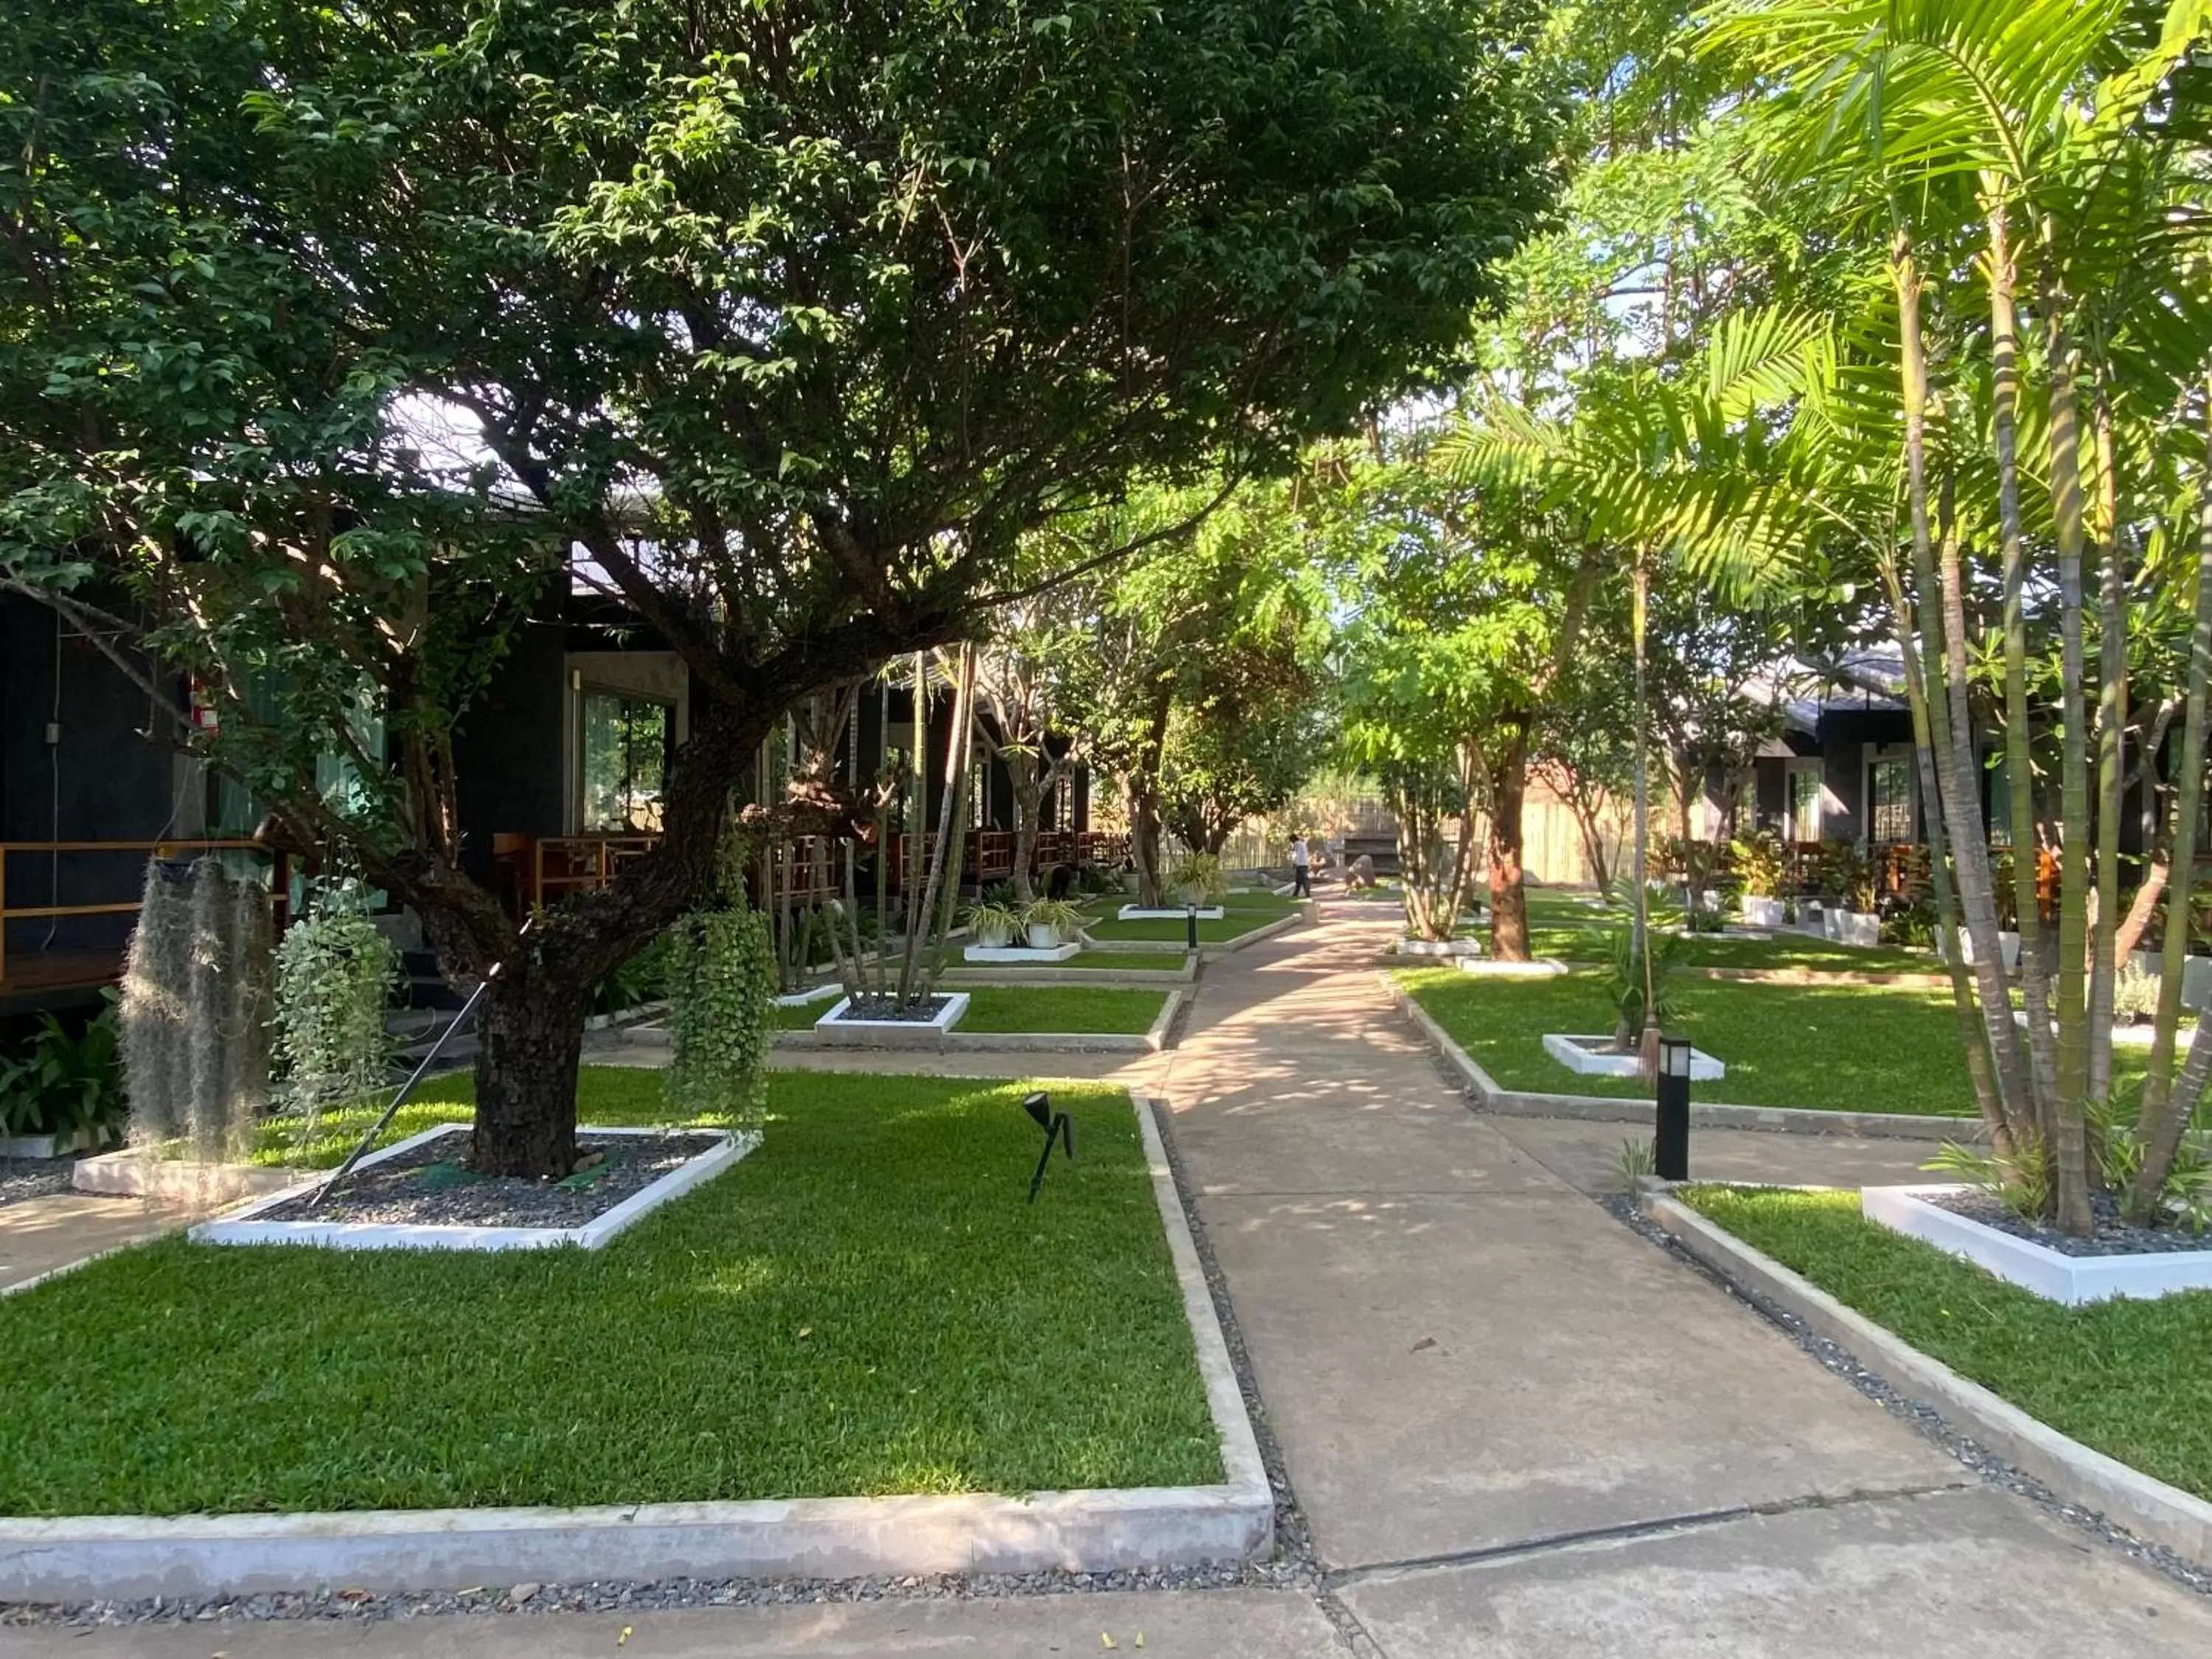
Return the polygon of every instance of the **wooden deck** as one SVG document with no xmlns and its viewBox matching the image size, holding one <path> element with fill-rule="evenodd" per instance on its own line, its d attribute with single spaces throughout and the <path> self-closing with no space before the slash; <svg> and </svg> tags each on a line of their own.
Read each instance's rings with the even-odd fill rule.
<svg viewBox="0 0 2212 1659">
<path fill-rule="evenodd" d="M 94 989 L 119 981 L 123 967 L 122 951 L 35 951 L 19 949 L 8 953 L 4 976 L 0 976 L 0 1001 L 67 992 Z"/>
</svg>

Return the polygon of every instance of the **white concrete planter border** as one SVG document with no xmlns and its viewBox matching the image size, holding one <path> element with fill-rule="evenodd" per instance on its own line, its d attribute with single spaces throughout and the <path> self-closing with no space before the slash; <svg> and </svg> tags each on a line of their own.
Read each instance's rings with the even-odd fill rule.
<svg viewBox="0 0 2212 1659">
<path fill-rule="evenodd" d="M 1395 954 L 1406 957 L 1444 958 L 1478 957 L 1485 954 L 1485 945 L 1479 938 L 1461 936 L 1444 941 L 1424 940 L 1401 936 L 1394 943 Z"/>
<path fill-rule="evenodd" d="M 824 1040 L 833 1042 L 844 1040 L 872 1044 L 896 1041 L 902 1036 L 924 1044 L 936 1044 L 963 1018 L 971 1000 L 968 992 L 946 992 L 947 1003 L 927 1021 L 842 1018 L 853 1000 L 844 995 L 813 1024 L 813 1030 Z"/>
<path fill-rule="evenodd" d="M 1636 1098 L 1505 1089 L 1449 1036 L 1388 970 L 1377 975 L 1385 990 L 1461 1081 L 1476 1109 L 1503 1116 L 1558 1119 L 1650 1126 L 1654 1103 Z M 1692 1099 L 1690 1109 L 1692 1127 L 1908 1139 L 1928 1143 L 1973 1139 L 1978 1129 L 1973 1119 L 1744 1105 Z"/>
<path fill-rule="evenodd" d="M 2063 1502 L 2101 1516 L 2197 1564 L 2212 1563 L 2212 1504 L 2151 1477 L 2059 1432 L 1846 1306 L 1805 1278 L 1749 1246 L 1653 1184 L 1641 1193 L 1643 1208 L 1681 1248 L 1759 1305 L 1786 1315 L 1841 1346 L 1909 1397 L 1932 1404 L 1974 1441 L 2033 1477 Z"/>
<path fill-rule="evenodd" d="M 1148 908 L 1131 903 L 1121 906 L 1117 913 L 1117 919 L 1122 921 L 1158 920 L 1184 921 L 1189 913 L 1182 906 Z M 1198 907 L 1197 915 L 1199 920 L 1220 920 L 1225 914 L 1224 906 L 1217 904 Z"/>
<path fill-rule="evenodd" d="M 2179 1291 L 2212 1289 L 2212 1249 L 2100 1256 L 2071 1256 L 1928 1202 L 1926 1195 L 1966 1190 L 1954 1185 L 1867 1188 L 1862 1191 L 1862 1212 L 1868 1219 L 1929 1243 L 1981 1267 L 2002 1279 L 2063 1304 L 2075 1305 L 2115 1297 L 2151 1299 Z"/>
<path fill-rule="evenodd" d="M 1604 1051 L 1612 1040 L 1609 1036 L 1593 1034 L 1547 1034 L 1541 1038 L 1546 1053 L 1577 1074 L 1632 1079 L 1641 1074 L 1641 1062 L 1639 1055 Z M 1692 1050 L 1692 1080 L 1716 1080 L 1725 1076 L 1724 1063 L 1694 1047 Z"/>
<path fill-rule="evenodd" d="M 1568 972 L 1567 964 L 1553 959 L 1540 958 L 1524 962 L 1509 961 L 1484 957 L 1478 958 L 1459 957 L 1454 963 L 1459 971 L 1480 976 L 1506 978 L 1536 978 L 1558 976 Z"/>
<path fill-rule="evenodd" d="M 588 1223 L 568 1228 L 487 1226 L 259 1219 L 264 1212 L 317 1188 L 326 1176 L 324 1171 L 222 1218 L 200 1223 L 188 1231 L 192 1241 L 210 1245 L 309 1245 L 337 1249 L 436 1249 L 491 1251 L 554 1248 L 571 1244 L 587 1249 L 599 1249 L 651 1212 L 681 1196 L 741 1159 L 761 1143 L 757 1133 L 724 1134 L 715 1146 L 677 1167 Z M 437 1125 L 363 1158 L 364 1169 L 444 1136 L 469 1133 L 468 1124 Z M 652 1128 L 583 1127 L 592 1134 L 646 1137 L 661 1133 Z"/>
<path fill-rule="evenodd" d="M 836 981 L 833 980 L 802 991 L 778 995 L 775 1000 L 776 1006 L 788 1007 L 805 1006 L 816 1002 L 842 994 L 842 987 Z"/>
<path fill-rule="evenodd" d="M 1066 961 L 1079 952 L 1082 947 L 1079 942 L 1066 942 L 1045 948 L 1004 946 L 971 945 L 963 948 L 963 961 L 977 963 L 1049 963 Z"/>
<path fill-rule="evenodd" d="M 1214 1486 L 988 1494 L 434 1510 L 0 1520 L 0 1601 L 61 1602 L 165 1596 L 209 1599 L 337 1585 L 390 1593 L 520 1582 L 921 1576 L 1044 1571 L 1107 1572 L 1263 1559 L 1273 1547 L 1273 1497 L 1150 1102 L 1135 1102 L 1152 1183 L 1227 1476 Z"/>
</svg>

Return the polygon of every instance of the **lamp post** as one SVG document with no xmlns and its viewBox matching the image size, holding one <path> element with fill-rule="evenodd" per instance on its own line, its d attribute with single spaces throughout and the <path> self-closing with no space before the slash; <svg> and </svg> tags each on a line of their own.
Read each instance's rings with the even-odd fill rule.
<svg viewBox="0 0 2212 1659">
<path fill-rule="evenodd" d="M 1187 945 L 1188 950 L 1194 952 L 1199 949 L 1199 906 L 1194 899 L 1186 899 Z"/>
<path fill-rule="evenodd" d="M 1688 1178 L 1689 1112 L 1692 1046 L 1686 1038 L 1662 1036 L 1659 1044 L 1659 1062 L 1656 1076 L 1656 1115 L 1655 1134 L 1655 1170 L 1662 1180 L 1683 1181 Z"/>
</svg>

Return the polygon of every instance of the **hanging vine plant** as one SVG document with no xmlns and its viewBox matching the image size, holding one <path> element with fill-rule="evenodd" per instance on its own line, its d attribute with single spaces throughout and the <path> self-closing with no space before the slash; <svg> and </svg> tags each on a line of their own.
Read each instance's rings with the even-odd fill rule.
<svg viewBox="0 0 2212 1659">
<path fill-rule="evenodd" d="M 305 915 L 285 933 L 276 948 L 273 1025 L 275 1054 L 286 1109 L 302 1121 L 302 1136 L 311 1136 L 324 1108 L 368 1096 L 384 1084 L 392 1046 L 385 1024 L 387 1007 L 399 977 L 399 955 L 368 914 L 368 894 L 358 881 L 348 879 L 317 886 Z"/>
<path fill-rule="evenodd" d="M 668 933 L 667 972 L 671 1061 L 664 1074 L 664 1099 L 673 1118 L 725 1118 L 741 1129 L 757 1130 L 765 1115 L 767 1060 L 773 1029 L 770 1018 L 779 967 L 766 917 L 739 901 L 732 906 L 695 912 L 677 922 Z"/>
</svg>

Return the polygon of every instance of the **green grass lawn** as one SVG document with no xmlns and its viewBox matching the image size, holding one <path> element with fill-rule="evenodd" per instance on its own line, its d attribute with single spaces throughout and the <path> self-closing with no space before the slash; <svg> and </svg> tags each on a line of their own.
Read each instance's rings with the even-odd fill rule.
<svg viewBox="0 0 2212 1659">
<path fill-rule="evenodd" d="M 1028 988 L 986 986 L 963 988 L 971 1000 L 957 1030 L 983 1033 L 1141 1034 L 1148 1030 L 1165 1002 L 1168 991 L 1140 988 L 1040 985 Z M 803 1006 L 776 1006 L 774 1013 L 779 1029 L 810 1030 L 836 1002 L 831 999 Z"/>
<path fill-rule="evenodd" d="M 1688 940 L 1685 963 L 1698 967 L 1791 969 L 1834 972 L 1941 974 L 1943 967 L 1932 954 L 1892 947 L 1856 947 L 1788 931 L 1778 931 L 1771 941 L 1701 934 Z M 1604 963 L 1611 959 L 1613 937 L 1629 923 L 1626 910 L 1603 912 L 1566 895 L 1530 895 L 1531 941 L 1534 954 L 1571 963 Z M 1655 921 L 1665 921 L 1669 913 L 1655 908 Z"/>
<path fill-rule="evenodd" d="M 1017 1105 L 1027 1085 L 902 1077 L 775 1073 L 766 1144 L 736 1167 L 647 1218 L 604 1249 L 474 1255 L 195 1246 L 176 1237 L 120 1253 L 0 1305 L 0 1515 L 27 1516 L 502 1504 L 567 1504 L 1206 1483 L 1223 1478 L 1218 1448 L 1133 1115 L 1120 1090 L 1054 1085 L 1054 1102 L 1074 1113 L 1079 1162 L 1057 1162 L 1035 1207 L 1023 1202 L 1039 1134 Z M 659 1080 L 650 1073 L 586 1067 L 579 1106 L 592 1123 L 657 1121 Z M 465 1078 L 424 1109 L 465 1115 Z"/>
<path fill-rule="evenodd" d="M 1222 944 L 1298 911 L 1304 903 L 1264 893 L 1231 895 L 1223 902 L 1224 915 L 1217 919 L 1200 919 L 1197 925 L 1200 944 Z M 1180 917 L 1124 921 L 1117 919 L 1120 901 L 1109 901 L 1095 907 L 1083 929 L 1091 939 L 1103 941 L 1155 941 L 1180 944 L 1187 939 L 1188 921 Z"/>
<path fill-rule="evenodd" d="M 1696 1096 L 1742 1104 L 1927 1115 L 1972 1115 L 1973 1105 L 1948 993 L 1909 988 L 1838 986 L 1831 988 L 1683 980 L 1674 988 L 1681 1031 L 1729 1066 L 1726 1079 L 1694 1085 Z M 1610 1032 L 1614 1018 L 1601 974 L 1582 971 L 1545 980 L 1484 979 L 1446 969 L 1407 969 L 1398 975 L 1426 1011 L 1504 1087 L 1531 1091 L 1647 1098 L 1650 1087 L 1639 1080 L 1577 1076 L 1542 1051 L 1544 1034 Z"/>
<path fill-rule="evenodd" d="M 2064 1307 L 2000 1280 L 1929 1245 L 1863 1220 L 1856 1192 L 1812 1193 L 1691 1188 L 1680 1194 L 1694 1209 L 1896 1334 L 2053 1427 L 2160 1480 L 2212 1499 L 2212 1292 L 2190 1292 L 2150 1300 L 2113 1300 L 2077 1308 Z"/>
<path fill-rule="evenodd" d="M 967 963 L 948 964 L 995 973 L 1002 970 L 1015 975 L 1029 972 L 1051 973 L 1101 971 L 1180 972 L 1185 965 L 1188 953 L 1184 950 L 1164 951 L 1116 950 L 1109 951 L 1079 951 L 1075 956 L 1059 963 Z"/>
</svg>

